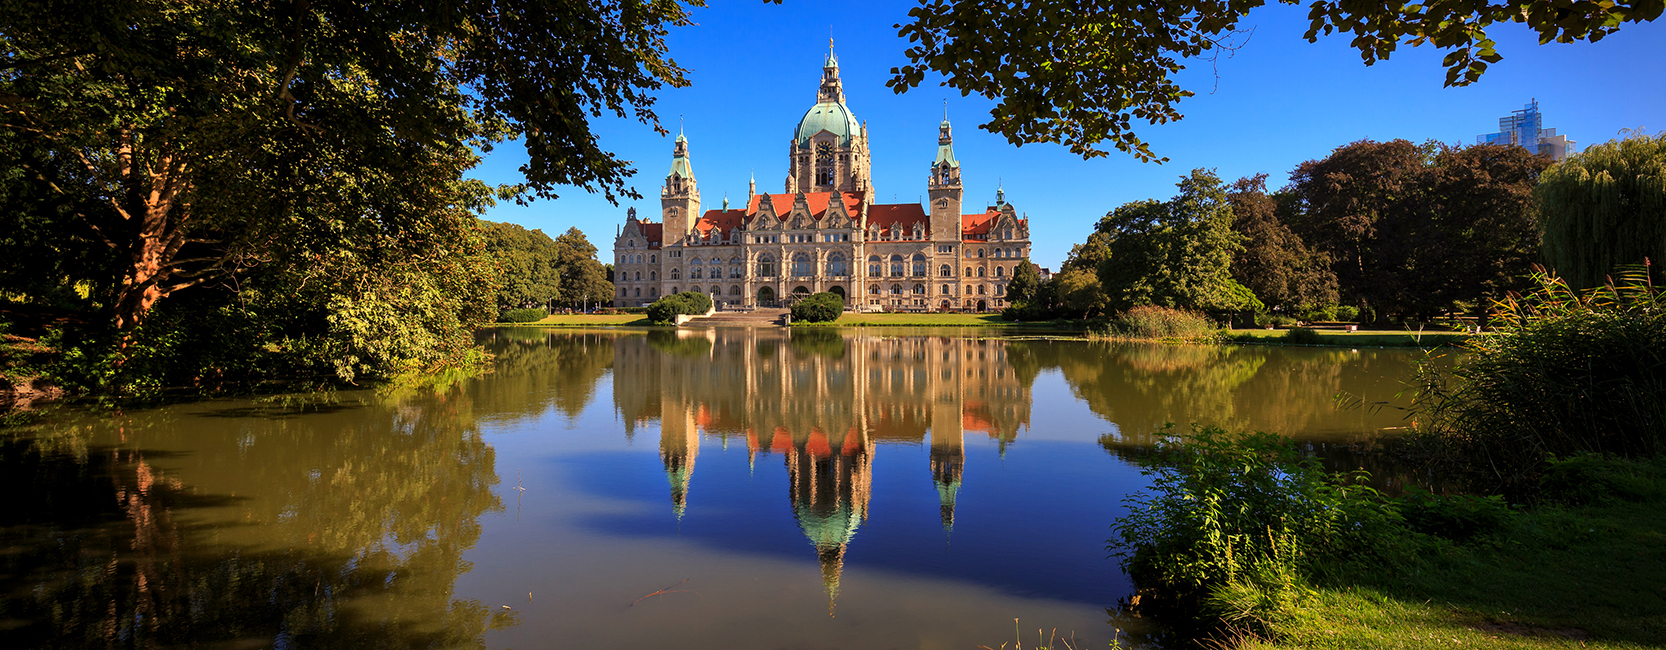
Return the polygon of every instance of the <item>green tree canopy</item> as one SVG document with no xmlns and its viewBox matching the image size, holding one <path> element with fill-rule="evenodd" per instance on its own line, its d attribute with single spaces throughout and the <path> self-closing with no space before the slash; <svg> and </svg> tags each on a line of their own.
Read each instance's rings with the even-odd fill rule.
<svg viewBox="0 0 1666 650">
<path fill-rule="evenodd" d="M 1143 200 L 1126 204 L 1105 215 L 1095 229 L 1108 237 L 1108 258 L 1098 266 L 1098 277 L 1113 311 L 1149 304 L 1171 307 L 1220 311 L 1247 309 L 1246 292 L 1232 277 L 1230 267 L 1233 254 L 1242 248 L 1241 237 L 1232 230 L 1233 217 L 1225 186 L 1213 172 L 1198 168 L 1178 182 L 1179 193 L 1168 201 Z"/>
<path fill-rule="evenodd" d="M 664 55 L 667 27 L 689 23 L 679 2 L 411 2 L 370 4 L 320 0 L 276 4 L 153 0 L 71 3 L 19 0 L 0 5 L 0 155 L 26 187 L 3 195 L 50 200 L 19 208 L 31 226 L 100 257 L 82 270 L 100 295 L 97 305 L 123 330 L 139 325 L 155 304 L 181 290 L 226 282 L 252 267 L 330 257 L 343 250 L 371 250 L 370 268 L 392 254 L 386 243 L 412 241 L 433 230 L 425 223 L 448 209 L 478 209 L 488 197 L 483 187 L 459 181 L 476 156 L 506 138 L 520 138 L 529 154 L 524 184 L 499 191 L 506 198 L 553 197 L 559 185 L 634 197 L 624 184 L 629 164 L 600 148 L 587 120 L 604 113 L 657 125 L 651 93 L 665 84 L 683 85 L 683 70 Z"/>
<path fill-rule="evenodd" d="M 487 247 L 500 271 L 500 283 L 496 299 L 499 310 L 535 307 L 545 308 L 562 295 L 559 268 L 561 253 L 556 242 L 539 230 L 529 230 L 516 224 L 506 223 L 482 222 L 485 231 Z"/>
<path fill-rule="evenodd" d="M 556 267 L 560 276 L 560 301 L 571 306 L 582 307 L 588 304 L 607 303 L 613 299 L 614 287 L 608 277 L 608 269 L 597 258 L 597 250 L 577 227 L 572 227 L 554 240 L 557 253 Z"/>
<path fill-rule="evenodd" d="M 1522 284 L 1539 249 L 1539 236 L 1534 227 L 1533 189 L 1548 162 L 1520 147 L 1477 145 L 1461 147 L 1397 140 L 1386 142 L 1359 141 L 1338 148 L 1324 159 L 1304 162 L 1291 173 L 1291 183 L 1280 195 L 1285 213 L 1280 215 L 1305 242 L 1331 258 L 1342 302 L 1415 316 L 1428 316 L 1464 303 L 1476 305 Z"/>
<path fill-rule="evenodd" d="M 988 122 L 979 126 L 1019 145 L 1040 142 L 1060 143 L 1083 157 L 1108 155 L 1098 144 L 1105 142 L 1144 161 L 1161 160 L 1134 131 L 1134 120 L 1157 125 L 1182 118 L 1175 105 L 1193 94 L 1175 81 L 1188 59 L 1211 59 L 1240 45 L 1239 23 L 1266 0 L 1097 0 L 1086 2 L 1075 0 L 923 0 L 908 12 L 909 21 L 895 26 L 908 41 L 907 64 L 894 68 L 887 84 L 900 94 L 923 83 L 928 72 L 942 75 L 945 86 L 998 101 Z M 1666 5 L 1662 0 L 1620 0 L 1615 2 L 1506 0 L 1494 3 L 1442 0 L 1413 4 L 1314 0 L 1310 5 L 1307 41 L 1336 32 L 1349 33 L 1366 66 L 1389 57 L 1401 43 L 1433 46 L 1448 52 L 1443 62 L 1448 87 L 1477 81 L 1489 65 L 1502 59 L 1485 30 L 1498 22 L 1523 23 L 1538 34 L 1540 43 L 1596 41 L 1619 30 L 1623 24 L 1656 20 Z"/>
<path fill-rule="evenodd" d="M 1546 170 L 1536 192 L 1540 207 L 1540 222 L 1544 235 L 1544 258 L 1554 271 L 1578 289 L 1603 285 L 1618 265 L 1642 264 L 1646 257 L 1656 268 L 1666 257 L 1666 134 L 1632 133 L 1622 139 L 1594 145 Z M 1657 281 L 1663 277 L 1658 269 L 1650 271 Z"/>
<path fill-rule="evenodd" d="M 1277 200 L 1266 193 L 1266 173 L 1236 180 L 1227 196 L 1233 212 L 1233 230 L 1243 237 L 1244 248 L 1233 255 L 1232 276 L 1269 307 L 1282 307 L 1289 312 L 1303 307 L 1332 304 L 1338 301 L 1337 280 L 1330 268 L 1330 257 L 1312 250 L 1279 217 Z"/>
<path fill-rule="evenodd" d="M 1015 304 L 1029 302 L 1041 284 L 1039 272 L 1036 266 L 1026 259 L 1015 266 L 1011 279 L 1006 290 L 1008 301 Z"/>
</svg>

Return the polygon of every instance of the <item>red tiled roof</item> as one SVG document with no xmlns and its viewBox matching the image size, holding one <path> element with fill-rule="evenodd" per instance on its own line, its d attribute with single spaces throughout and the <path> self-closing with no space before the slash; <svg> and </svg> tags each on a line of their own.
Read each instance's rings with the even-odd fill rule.
<svg viewBox="0 0 1666 650">
<path fill-rule="evenodd" d="M 660 248 L 662 244 L 663 224 L 659 223 L 643 222 L 641 225 L 643 235 L 648 241 L 650 250 Z"/>
<path fill-rule="evenodd" d="M 899 227 L 904 230 L 910 230 L 916 222 L 924 228 L 929 229 L 929 220 L 923 208 L 918 204 L 894 204 L 886 205 L 877 204 L 870 206 L 867 221 L 870 226 L 876 225 L 887 232 Z"/>
<path fill-rule="evenodd" d="M 722 233 L 728 233 L 737 228 L 746 220 L 747 211 L 743 209 L 732 209 L 728 210 L 709 210 L 697 220 L 694 226 L 703 238 L 707 236 L 714 227 Z"/>
<path fill-rule="evenodd" d="M 805 193 L 806 202 L 812 219 L 819 220 L 824 217 L 832 196 L 831 192 Z M 778 217 L 784 217 L 789 214 L 796 200 L 796 194 L 768 194 Z M 854 217 L 858 215 L 862 199 L 861 194 L 845 192 L 841 196 L 847 213 Z M 755 217 L 765 194 L 758 194 L 751 197 L 745 212 L 748 221 Z"/>
<path fill-rule="evenodd" d="M 1001 209 L 995 206 L 991 206 L 983 213 L 962 215 L 961 220 L 962 238 L 967 240 L 978 239 L 986 239 L 997 220 L 1001 215 Z M 1016 222 L 1022 227 L 1027 225 L 1027 219 L 1015 218 Z"/>
<path fill-rule="evenodd" d="M 975 235 L 987 235 L 992 227 L 996 219 L 1000 215 L 999 211 L 992 208 L 987 212 L 979 214 L 968 214 L 962 215 L 961 220 L 962 238 L 970 238 Z"/>
</svg>

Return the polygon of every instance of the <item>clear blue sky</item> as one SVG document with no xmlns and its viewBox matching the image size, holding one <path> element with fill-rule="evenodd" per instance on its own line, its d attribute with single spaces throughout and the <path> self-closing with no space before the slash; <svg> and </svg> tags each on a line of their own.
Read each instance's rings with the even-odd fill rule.
<svg viewBox="0 0 1666 650">
<path fill-rule="evenodd" d="M 637 122 L 604 118 L 593 125 L 603 147 L 634 163 L 639 172 L 631 181 L 646 199 L 614 206 L 601 197 L 571 187 L 556 200 L 494 207 L 485 218 L 542 229 L 552 236 L 577 225 L 605 254 L 628 206 L 645 215 L 658 215 L 657 188 L 669 168 L 672 140 L 682 117 L 705 209 L 718 208 L 726 192 L 735 203 L 744 202 L 749 172 L 756 172 L 760 191 L 783 191 L 787 143 L 804 112 L 813 104 L 830 29 L 835 40 L 850 109 L 870 128 L 877 202 L 912 202 L 923 196 L 945 98 L 955 130 L 956 154 L 963 164 L 967 213 L 993 201 L 997 182 L 1004 183 L 1007 199 L 1031 218 L 1034 262 L 1055 268 L 1104 213 L 1128 201 L 1171 196 L 1179 176 L 1196 167 L 1213 168 L 1226 180 L 1265 171 L 1273 188 L 1283 185 L 1293 167 L 1351 141 L 1401 139 L 1466 143 L 1497 129 L 1497 120 L 1537 97 L 1547 126 L 1584 145 L 1614 139 L 1621 128 L 1666 131 L 1666 20 L 1626 28 L 1596 44 L 1538 45 L 1533 34 L 1517 24 L 1490 30 L 1504 58 L 1471 87 L 1442 88 L 1441 51 L 1403 45 L 1391 60 L 1366 68 L 1341 35 L 1303 41 L 1306 8 L 1278 5 L 1258 9 L 1245 24 L 1256 30 L 1244 48 L 1218 63 L 1218 81 L 1208 62 L 1194 62 L 1180 79 L 1198 95 L 1178 104 L 1185 120 L 1137 129 L 1168 164 L 1141 163 L 1122 153 L 1085 162 L 1058 145 L 1015 146 L 978 128 L 994 103 L 940 87 L 936 78 L 900 97 L 884 86 L 890 68 L 906 62 L 892 24 L 904 21 L 910 2 L 842 2 L 836 6 L 792 0 L 780 6 L 754 1 L 714 0 L 711 8 L 695 10 L 696 25 L 672 31 L 670 54 L 691 73 L 692 87 L 662 90 L 656 109 L 672 136 L 662 137 Z M 518 143 L 506 143 L 486 158 L 473 175 L 491 183 L 517 182 L 525 155 Z"/>
</svg>

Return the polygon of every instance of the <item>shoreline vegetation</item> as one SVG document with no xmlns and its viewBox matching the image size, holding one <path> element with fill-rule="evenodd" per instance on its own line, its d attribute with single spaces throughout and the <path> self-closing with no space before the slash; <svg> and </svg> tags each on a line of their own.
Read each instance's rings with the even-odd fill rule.
<svg viewBox="0 0 1666 650">
<path fill-rule="evenodd" d="M 1467 356 L 1448 372 L 1429 364 L 1420 367 L 1410 417 L 1415 429 L 1400 444 L 1377 447 L 1392 475 L 1328 471 L 1310 449 L 1282 435 L 1194 427 L 1190 435 L 1164 431 L 1152 449 L 1128 450 L 1102 439 L 1106 449 L 1141 465 L 1153 487 L 1130 496 L 1108 544 L 1140 590 L 1123 613 L 1163 620 L 1176 632 L 1206 645 L 1251 648 L 1321 647 L 1342 648 L 1469 646 L 1489 648 L 1658 647 L 1666 637 L 1666 471 L 1666 304 L 1644 268 L 1636 268 L 1604 286 L 1580 292 L 1546 273 L 1533 276 L 1539 290 L 1495 304 L 1500 330 L 1467 341 Z"/>
<path fill-rule="evenodd" d="M 958 313 L 863 313 L 847 312 L 834 321 L 822 323 L 794 322 L 793 328 L 835 328 L 902 327 L 937 328 L 946 327 L 1068 331 L 1088 334 L 1095 339 L 1196 344 L 1227 344 L 1338 347 L 1445 347 L 1461 345 L 1474 335 L 1462 332 L 1435 330 L 1390 329 L 1354 331 L 1310 329 L 1306 328 L 1210 330 L 1193 336 L 1117 334 L 1103 332 L 1105 320 L 1063 319 L 1043 321 L 1006 321 L 997 313 L 980 314 Z M 641 314 L 555 314 L 537 321 L 522 323 L 492 323 L 483 328 L 508 328 L 670 327 Z"/>
</svg>

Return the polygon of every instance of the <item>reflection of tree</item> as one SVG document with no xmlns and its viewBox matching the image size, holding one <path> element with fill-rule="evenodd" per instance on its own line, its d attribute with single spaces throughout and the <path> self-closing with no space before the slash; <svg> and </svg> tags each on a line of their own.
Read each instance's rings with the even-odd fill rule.
<svg viewBox="0 0 1666 650">
<path fill-rule="evenodd" d="M 611 335 L 592 332 L 576 332 L 534 328 L 501 328 L 492 331 L 481 339 L 495 357 L 494 370 L 487 380 L 471 385 L 471 395 L 483 412 L 512 416 L 532 416 L 551 403 L 568 418 L 574 418 L 593 400 L 599 379 L 612 367 L 614 347 Z"/>
<path fill-rule="evenodd" d="M 1127 343 L 1067 343 L 1022 341 L 1011 344 L 1013 364 L 1038 371 L 1057 366 L 1075 394 L 1094 412 L 1117 426 L 1116 441 L 1137 447 L 1152 444 L 1151 433 L 1170 421 L 1184 429 L 1194 423 L 1234 430 L 1253 429 L 1303 436 L 1362 435 L 1395 423 L 1393 413 L 1341 412 L 1332 399 L 1341 390 L 1362 391 L 1369 400 L 1388 400 L 1401 389 L 1398 379 L 1407 375 L 1404 352 L 1233 346 L 1179 346 Z"/>
<path fill-rule="evenodd" d="M 479 515 L 500 507 L 494 493 L 493 453 L 472 426 L 467 396 L 456 392 L 439 398 L 360 406 L 300 417 L 256 407 L 208 413 L 177 409 L 76 424 L 90 452 L 83 458 L 55 455 L 27 442 L 5 444 L 0 475 L 14 494 L 29 494 L 47 485 L 52 496 L 0 521 L 0 544 L 19 551 L 2 555 L 0 614 L 28 625 L 10 632 L 26 647 L 146 647 L 221 643 L 257 646 L 366 647 L 481 647 L 487 627 L 509 622 L 476 602 L 452 600 L 453 582 L 468 567 L 460 558 L 479 536 Z"/>
</svg>

